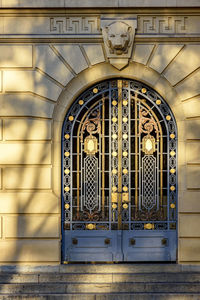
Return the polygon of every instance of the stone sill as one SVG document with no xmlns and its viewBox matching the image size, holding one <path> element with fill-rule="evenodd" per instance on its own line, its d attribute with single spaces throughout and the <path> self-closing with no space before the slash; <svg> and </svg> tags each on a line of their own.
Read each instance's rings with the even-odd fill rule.
<svg viewBox="0 0 200 300">
<path fill-rule="evenodd" d="M 128 8 L 160 8 L 185 8 L 200 7 L 200 0 L 100 0 L 102 1 L 96 0 L 0 0 L 0 8 Z"/>
<path fill-rule="evenodd" d="M 7 273 L 16 273 L 20 274 L 33 273 L 65 273 L 76 274 L 85 273 L 83 274 L 90 273 L 103 273 L 101 274 L 108 273 L 132 273 L 130 274 L 137 273 L 143 274 L 146 273 L 170 273 L 193 272 L 200 272 L 200 265 L 190 264 L 171 264 L 173 263 L 165 264 L 161 264 L 157 263 L 151 264 L 143 264 L 145 263 L 139 264 L 134 263 L 128 264 L 96 264 L 83 264 L 79 263 L 77 264 L 70 264 L 62 265 L 64 264 L 50 265 L 30 265 L 32 264 L 26 265 L 0 265 L 0 274 Z"/>
</svg>

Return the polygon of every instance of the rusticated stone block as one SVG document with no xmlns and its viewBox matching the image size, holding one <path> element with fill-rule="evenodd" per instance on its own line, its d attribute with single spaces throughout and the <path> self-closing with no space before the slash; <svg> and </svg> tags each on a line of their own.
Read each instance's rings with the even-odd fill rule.
<svg viewBox="0 0 200 300">
<path fill-rule="evenodd" d="M 139 44 L 137 45 L 136 43 L 135 48 L 133 54 L 133 61 L 144 64 L 145 66 L 153 49 L 154 45 L 155 44 Z"/>
<path fill-rule="evenodd" d="M 185 47 L 178 55 L 168 68 L 165 73 L 165 76 L 173 86 L 174 85 L 183 79 L 189 74 L 200 66 L 199 56 L 200 46 L 200 45 L 186 45 Z"/>
<path fill-rule="evenodd" d="M 41 143 L 0 143 L 0 153 L 1 151 L 0 160 L 0 164 L 51 164 L 51 145 L 49 142 L 43 143 L 39 142 Z"/>
<path fill-rule="evenodd" d="M 200 97 L 197 97 L 188 101 L 183 102 L 182 105 L 184 110 L 185 116 L 186 117 L 199 117 L 200 115 Z"/>
<path fill-rule="evenodd" d="M 159 44 L 153 56 L 149 65 L 152 68 L 160 73 L 162 72 L 171 61 L 177 54 L 181 49 L 183 46 L 183 45 Z"/>
<path fill-rule="evenodd" d="M 198 238 L 180 238 L 179 241 L 179 261 L 182 262 L 195 262 L 200 261 L 200 239 Z"/>
<path fill-rule="evenodd" d="M 55 196 L 56 195 L 51 192 L 38 192 L 34 191 L 16 192 L 1 192 L 0 195 L 0 213 L 15 213 L 13 214 L 20 213 L 33 213 L 31 214 L 38 213 L 59 213 L 60 211 L 60 199 Z"/>
<path fill-rule="evenodd" d="M 29 262 L 27 263 L 34 262 L 58 262 L 60 258 L 60 244 L 58 240 L 45 240 L 39 239 L 37 240 L 10 240 L 5 241 L 5 240 L 0 242 L 0 262 L 17 262 L 15 261 L 22 262 Z"/>
<path fill-rule="evenodd" d="M 182 194 L 182 195 L 178 196 L 180 197 L 179 206 L 179 211 L 182 212 L 200 212 L 200 191 L 187 191 Z"/>
<path fill-rule="evenodd" d="M 192 143 L 187 143 L 186 148 L 186 159 L 187 163 L 198 164 L 200 163 L 200 143 L 196 142 L 190 142 Z"/>
<path fill-rule="evenodd" d="M 37 67 L 59 82 L 63 85 L 65 86 L 74 76 L 53 51 L 48 45 L 40 45 L 36 47 L 36 67 Z"/>
<path fill-rule="evenodd" d="M 13 118 L 11 119 L 5 119 L 4 122 L 4 139 L 7 140 L 50 140 L 51 138 L 51 121 L 49 120 L 26 119 L 19 119 Z"/>
<path fill-rule="evenodd" d="M 186 123 L 186 131 L 185 136 L 186 134 L 186 139 L 200 139 L 200 120 L 187 120 Z"/>
<path fill-rule="evenodd" d="M 4 71 L 3 84 L 5 91 L 10 92 L 32 92 L 44 97 L 48 98 L 54 101 L 56 101 L 62 90 L 61 88 L 50 80 L 44 75 L 43 75 L 37 71 L 28 70 L 26 71 L 17 71 L 11 70 L 13 71 Z"/>
<path fill-rule="evenodd" d="M 88 65 L 78 45 L 53 45 L 65 60 L 77 74 L 88 67 Z M 77 57 L 78 59 L 78 64 L 77 61 Z"/>
<path fill-rule="evenodd" d="M 3 116 L 25 116 L 44 117 L 51 118 L 52 116 L 53 111 L 54 107 L 54 104 L 47 101 L 43 100 L 35 95 L 27 94 L 0 94 L 0 115 Z"/>
<path fill-rule="evenodd" d="M 105 60 L 102 48 L 102 46 L 97 44 L 91 44 L 89 45 L 85 45 L 83 46 L 89 60 L 92 66 L 93 65 L 94 65 L 101 62 L 104 62 Z"/>
<path fill-rule="evenodd" d="M 181 100 L 183 100 L 194 97 L 195 96 L 199 95 L 200 91 L 200 70 L 197 71 L 193 73 L 187 78 L 175 87 L 175 89 L 179 95 Z"/>
<path fill-rule="evenodd" d="M 200 214 L 188 214 L 186 215 L 183 214 L 179 215 L 179 236 L 182 237 L 200 237 L 200 225 L 199 227 Z"/>
<path fill-rule="evenodd" d="M 59 236 L 60 219 L 56 216 L 49 216 L 45 215 L 37 216 L 33 216 L 27 215 L 29 216 L 5 216 L 4 219 L 4 230 L 5 230 L 4 234 L 6 238 L 58 238 Z"/>
<path fill-rule="evenodd" d="M 198 165 L 191 165 L 187 166 L 187 174 L 186 172 L 187 180 L 187 188 L 192 189 L 199 189 L 200 187 L 200 179 L 199 181 L 200 175 L 200 166 Z"/>
<path fill-rule="evenodd" d="M 32 45 L 10 45 L 1 44 L 0 47 L 0 67 L 32 67 Z"/>
<path fill-rule="evenodd" d="M 4 187 L 7 189 L 50 189 L 51 187 L 51 168 L 47 167 L 42 168 L 40 167 L 8 167 L 4 169 L 3 179 L 4 181 Z"/>
</svg>

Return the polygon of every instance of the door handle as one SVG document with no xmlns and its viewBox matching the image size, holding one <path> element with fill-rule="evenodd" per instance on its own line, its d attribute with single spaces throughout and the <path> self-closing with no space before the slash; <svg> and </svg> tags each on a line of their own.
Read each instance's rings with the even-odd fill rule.
<svg viewBox="0 0 200 300">
<path fill-rule="evenodd" d="M 109 245 L 110 243 L 110 239 L 108 238 L 107 237 L 104 241 L 105 246 L 106 245 Z"/>
<path fill-rule="evenodd" d="M 132 246 L 136 244 L 136 242 L 134 238 L 133 238 L 129 239 L 130 246 L 131 244 Z"/>
<path fill-rule="evenodd" d="M 163 238 L 161 241 L 161 243 L 163 246 L 167 246 L 168 240 L 167 238 Z"/>
<path fill-rule="evenodd" d="M 72 238 L 72 243 L 73 245 L 77 245 L 78 244 L 78 240 L 76 238 Z"/>
</svg>

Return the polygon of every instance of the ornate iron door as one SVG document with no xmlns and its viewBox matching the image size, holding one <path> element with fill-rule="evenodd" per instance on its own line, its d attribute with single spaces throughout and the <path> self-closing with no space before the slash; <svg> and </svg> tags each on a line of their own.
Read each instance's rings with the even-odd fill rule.
<svg viewBox="0 0 200 300">
<path fill-rule="evenodd" d="M 63 261 L 176 261 L 176 224 L 177 168 L 176 164 L 177 152 L 177 141 L 176 124 L 172 113 L 169 107 L 160 95 L 147 86 L 137 81 L 121 79 L 115 79 L 102 82 L 92 87 L 79 96 L 67 113 L 63 128 L 63 146 L 62 150 L 63 158 L 63 182 L 62 186 L 63 202 Z"/>
</svg>

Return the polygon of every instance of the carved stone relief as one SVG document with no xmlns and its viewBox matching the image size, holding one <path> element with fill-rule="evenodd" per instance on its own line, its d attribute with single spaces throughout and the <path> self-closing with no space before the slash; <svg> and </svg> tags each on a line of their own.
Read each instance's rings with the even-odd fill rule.
<svg viewBox="0 0 200 300">
<path fill-rule="evenodd" d="M 187 27 L 188 17 L 182 16 L 138 16 L 138 27 L 137 34 L 177 34 L 186 33 L 187 31 Z"/>
<path fill-rule="evenodd" d="M 101 22 L 102 32 L 107 56 L 111 64 L 119 70 L 128 65 L 128 63 L 132 53 L 132 49 L 135 33 L 136 26 L 137 22 L 136 19 L 129 20 L 113 19 L 102 19 Z"/>
<path fill-rule="evenodd" d="M 54 33 L 63 34 L 99 34 L 100 32 L 100 21 L 99 17 L 93 16 L 95 17 L 84 16 L 86 17 L 79 16 L 75 16 L 73 17 L 54 17 L 50 18 L 50 32 Z"/>
</svg>

